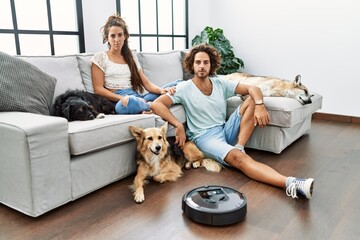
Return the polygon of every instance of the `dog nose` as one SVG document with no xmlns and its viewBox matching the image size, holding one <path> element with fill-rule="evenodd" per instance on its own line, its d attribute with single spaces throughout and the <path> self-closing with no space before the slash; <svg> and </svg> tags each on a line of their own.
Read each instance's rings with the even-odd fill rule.
<svg viewBox="0 0 360 240">
<path fill-rule="evenodd" d="M 158 151 L 162 150 L 161 149 L 161 146 L 159 145 L 158 145 L 154 148 Z"/>
</svg>

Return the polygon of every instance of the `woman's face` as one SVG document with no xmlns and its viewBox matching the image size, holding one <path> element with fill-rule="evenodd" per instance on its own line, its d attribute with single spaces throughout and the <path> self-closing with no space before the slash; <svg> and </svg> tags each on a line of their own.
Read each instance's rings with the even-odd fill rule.
<svg viewBox="0 0 360 240">
<path fill-rule="evenodd" d="M 122 47 L 124 44 L 125 39 L 125 35 L 123 30 L 121 27 L 117 26 L 113 26 L 109 28 L 108 38 L 108 42 L 110 45 L 112 50 L 121 51 Z"/>
</svg>

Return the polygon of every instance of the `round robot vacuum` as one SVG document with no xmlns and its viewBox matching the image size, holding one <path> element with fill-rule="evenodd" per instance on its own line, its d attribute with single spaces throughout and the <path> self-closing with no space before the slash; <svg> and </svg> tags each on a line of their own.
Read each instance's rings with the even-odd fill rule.
<svg viewBox="0 0 360 240">
<path fill-rule="evenodd" d="M 247 201 L 244 194 L 230 188 L 222 186 L 204 186 L 192 190 L 188 192 L 183 196 L 182 203 L 182 210 L 186 216 L 196 222 L 209 225 L 219 226 L 237 223 L 245 218 L 247 211 Z"/>
</svg>

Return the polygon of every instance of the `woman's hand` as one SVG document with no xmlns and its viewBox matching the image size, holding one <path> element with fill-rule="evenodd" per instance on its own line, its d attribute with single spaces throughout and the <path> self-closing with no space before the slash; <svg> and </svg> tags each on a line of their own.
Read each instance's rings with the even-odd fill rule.
<svg viewBox="0 0 360 240">
<path fill-rule="evenodd" d="M 168 93 L 171 95 L 174 95 L 176 91 L 176 87 L 174 86 L 172 87 L 161 89 L 161 95 Z"/>
</svg>

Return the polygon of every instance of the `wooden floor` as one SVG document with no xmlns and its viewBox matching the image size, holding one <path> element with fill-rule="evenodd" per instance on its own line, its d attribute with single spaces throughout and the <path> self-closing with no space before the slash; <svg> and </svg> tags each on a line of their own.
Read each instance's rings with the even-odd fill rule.
<svg viewBox="0 0 360 240">
<path fill-rule="evenodd" d="M 31 218 L 0 204 L 0 239 L 32 239 L 36 240 L 51 239 L 193 239 L 310 239 L 360 239 L 360 124 L 356 124 L 317 120 L 313 120 L 311 131 L 294 143 L 279 155 L 247 149 L 247 153 L 259 161 L 267 164 L 286 175 L 315 178 L 315 186 L 313 198 L 309 200 L 302 199 L 296 200 L 287 197 L 284 190 L 265 185 L 249 179 L 241 173 L 232 169 L 224 169 L 219 173 L 210 173 L 202 169 L 185 171 L 184 175 L 178 182 L 161 184 L 151 182 L 145 187 L 146 201 L 142 204 L 135 204 L 128 186 L 132 183 L 133 176 L 115 183 L 75 201 L 58 208 L 38 218 Z M 245 220 L 233 225 L 222 227 L 213 227 L 194 223 L 182 214 L 181 199 L 186 192 L 196 187 L 212 184 L 228 186 L 244 193 L 248 200 L 248 212 Z"/>
</svg>

